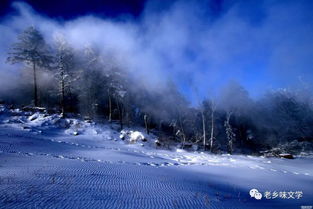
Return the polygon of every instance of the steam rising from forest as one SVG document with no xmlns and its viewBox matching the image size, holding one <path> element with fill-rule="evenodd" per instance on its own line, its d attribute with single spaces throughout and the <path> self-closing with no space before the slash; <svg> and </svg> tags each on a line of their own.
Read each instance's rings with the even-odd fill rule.
<svg viewBox="0 0 313 209">
<path fill-rule="evenodd" d="M 156 3 L 150 0 L 141 16 L 137 20 L 127 17 L 121 17 L 114 19 L 102 18 L 91 15 L 68 20 L 53 19 L 37 13 L 28 4 L 17 2 L 11 4 L 18 12 L 7 16 L 1 20 L 0 30 L 2 37 L 0 41 L 0 80 L 1 84 L 0 99 L 20 106 L 31 104 L 32 98 L 35 106 L 41 105 L 60 113 L 76 113 L 95 119 L 99 117 L 119 121 L 122 129 L 124 125 L 144 125 L 148 135 L 150 129 L 166 135 L 167 139 L 180 140 L 183 146 L 188 142 L 201 144 L 204 148 L 208 146 L 211 151 L 227 150 L 232 153 L 233 147 L 255 149 L 255 147 L 267 148 L 283 143 L 292 143 L 296 140 L 301 141 L 313 141 L 313 100 L 308 80 L 312 79 L 313 53 L 313 34 L 311 10 L 313 3 L 297 1 L 284 1 L 284 5 L 275 1 L 262 2 L 258 7 L 245 7 L 240 3 L 226 5 L 226 10 L 219 15 L 211 15 L 202 3 L 191 4 L 184 1 L 177 1 L 164 10 L 156 12 Z M 47 51 L 51 51 L 51 59 L 47 65 L 42 61 L 50 59 Z M 268 92 L 258 99 L 251 99 L 251 94 L 257 96 Z M 276 87 L 293 87 L 288 90 Z M 259 15 L 252 15 L 248 12 L 255 12 Z"/>
<path fill-rule="evenodd" d="M 177 1 L 162 12 L 155 12 L 157 3 L 151 1 L 146 4 L 145 10 L 137 21 L 124 17 L 117 19 L 102 18 L 90 15 L 76 18 L 72 20 L 64 21 L 47 17 L 36 12 L 27 4 L 20 2 L 12 3 L 17 12 L 2 19 L 0 29 L 2 38 L 0 42 L 1 54 L 1 69 L 0 74 L 2 93 L 14 89 L 19 81 L 17 67 L 5 64 L 8 48 L 16 39 L 17 35 L 28 26 L 35 26 L 44 36 L 47 42 L 51 44 L 56 34 L 63 34 L 72 47 L 80 49 L 89 45 L 97 48 L 104 55 L 114 55 L 115 61 L 124 69 L 128 71 L 147 89 L 160 90 L 165 87 L 168 80 L 173 80 L 193 104 L 198 98 L 209 97 L 216 93 L 231 80 L 241 83 L 253 96 L 257 96 L 272 88 L 293 86 L 302 82 L 309 82 L 312 76 L 308 74 L 313 65 L 313 56 L 312 52 L 313 40 L 312 18 L 310 14 L 312 3 L 289 1 L 283 4 L 273 1 L 262 2 L 258 7 L 248 7 L 240 3 L 226 5 L 227 10 L 216 17 L 202 2 L 188 3 L 184 1 Z"/>
</svg>

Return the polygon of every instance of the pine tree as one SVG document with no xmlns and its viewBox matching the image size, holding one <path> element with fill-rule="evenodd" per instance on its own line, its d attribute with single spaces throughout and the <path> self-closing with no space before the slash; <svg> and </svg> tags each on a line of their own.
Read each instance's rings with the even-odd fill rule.
<svg viewBox="0 0 313 209">
<path fill-rule="evenodd" d="M 39 105 L 38 93 L 37 74 L 37 67 L 41 68 L 44 67 L 48 67 L 52 60 L 52 57 L 49 52 L 49 49 L 42 35 L 35 27 L 29 27 L 21 33 L 18 37 L 18 42 L 13 45 L 9 53 L 9 57 L 7 58 L 8 62 L 13 64 L 23 62 L 27 65 L 31 66 L 33 71 L 34 95 L 34 107 Z"/>
</svg>

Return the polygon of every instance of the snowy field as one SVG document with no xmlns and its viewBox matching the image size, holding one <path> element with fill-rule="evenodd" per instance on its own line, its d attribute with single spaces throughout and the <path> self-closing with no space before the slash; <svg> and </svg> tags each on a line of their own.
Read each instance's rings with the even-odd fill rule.
<svg viewBox="0 0 313 209">
<path fill-rule="evenodd" d="M 48 115 L 37 113 L 23 112 L 19 110 L 8 110 L 2 106 L 0 112 L 0 208 L 131 208 L 223 208 L 227 209 L 262 208 L 299 208 L 313 205 L 313 159 L 309 157 L 299 157 L 293 160 L 234 155 L 212 155 L 199 152 L 187 152 L 180 150 L 173 151 L 157 149 L 153 143 L 156 138 L 144 135 L 141 130 L 121 133 L 109 125 L 98 125 L 73 119 L 61 119 L 56 115 Z M 258 200 L 250 196 L 249 191 L 256 188 L 262 195 L 262 199 Z M 149 139 L 145 142 L 141 141 L 143 137 Z"/>
</svg>

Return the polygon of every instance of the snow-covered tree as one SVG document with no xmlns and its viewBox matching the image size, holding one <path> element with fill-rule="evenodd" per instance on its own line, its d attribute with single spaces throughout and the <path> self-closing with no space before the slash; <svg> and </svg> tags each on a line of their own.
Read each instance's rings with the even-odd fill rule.
<svg viewBox="0 0 313 209">
<path fill-rule="evenodd" d="M 214 101 L 212 101 L 210 105 L 211 115 L 211 124 L 210 139 L 210 151 L 213 152 L 213 147 L 215 139 L 215 133 L 214 135 L 215 125 L 215 117 L 216 105 Z"/>
<path fill-rule="evenodd" d="M 228 150 L 231 155 L 233 151 L 233 144 L 235 140 L 236 134 L 234 132 L 233 128 L 230 123 L 230 119 L 232 114 L 232 112 L 227 112 L 227 116 L 225 121 L 224 124 L 227 138 L 228 142 Z"/>
<path fill-rule="evenodd" d="M 272 140 L 267 142 L 272 144 L 283 143 L 293 140 L 298 139 L 312 138 L 313 134 L 312 128 L 313 122 L 313 110 L 311 104 L 307 102 L 307 99 L 303 100 L 294 92 L 284 89 L 270 92 L 259 102 L 258 113 L 258 120 L 256 121 L 258 125 L 262 131 L 267 133 L 267 138 Z"/>
<path fill-rule="evenodd" d="M 127 111 L 129 103 L 129 93 L 127 87 L 127 80 L 124 73 L 122 71 L 118 66 L 114 66 L 109 67 L 105 72 L 106 81 L 103 87 L 107 89 L 108 100 L 109 102 L 109 120 L 111 123 L 113 113 L 116 112 L 118 113 L 118 117 L 120 124 L 120 128 L 123 129 L 125 116 L 130 115 Z"/>
<path fill-rule="evenodd" d="M 29 27 L 21 33 L 18 37 L 18 42 L 14 43 L 9 53 L 8 61 L 13 64 L 16 63 L 23 62 L 27 65 L 32 66 L 33 73 L 34 93 L 34 106 L 38 106 L 39 104 L 37 74 L 37 67 L 41 68 L 44 67 L 48 67 L 52 60 L 52 56 L 51 56 L 49 48 L 44 39 L 41 33 L 34 27 Z"/>
<path fill-rule="evenodd" d="M 71 84 L 74 80 L 73 72 L 71 72 L 75 66 L 74 54 L 73 50 L 62 36 L 57 36 L 55 42 L 56 40 L 56 67 L 57 71 L 55 75 L 58 81 L 60 99 L 60 103 L 62 115 L 64 115 L 65 111 L 65 105 L 66 95 L 68 91 Z"/>
<path fill-rule="evenodd" d="M 77 81 L 75 82 L 75 86 L 76 92 L 78 96 L 80 110 L 83 115 L 91 118 L 95 118 L 97 111 L 98 113 L 98 108 L 100 100 L 103 95 L 105 84 L 105 80 L 103 72 L 102 73 L 103 67 L 103 59 L 98 51 L 94 48 L 89 46 L 84 48 L 82 52 L 80 57 L 78 70 L 79 74 Z"/>
<path fill-rule="evenodd" d="M 252 125 L 248 119 L 250 118 L 253 111 L 253 102 L 248 93 L 238 82 L 232 81 L 222 90 L 219 100 L 219 105 L 218 105 L 221 110 L 225 112 L 226 118 L 224 120 L 224 124 L 227 137 L 229 150 L 231 150 L 235 141 L 241 145 L 246 144 L 248 127 Z"/>
</svg>

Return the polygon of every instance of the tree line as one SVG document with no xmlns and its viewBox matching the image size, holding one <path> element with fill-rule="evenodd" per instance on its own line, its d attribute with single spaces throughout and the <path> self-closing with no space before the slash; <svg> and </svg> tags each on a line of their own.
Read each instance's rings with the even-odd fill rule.
<svg viewBox="0 0 313 209">
<path fill-rule="evenodd" d="M 63 36 L 59 35 L 52 44 L 48 44 L 41 33 L 34 27 L 28 27 L 18 37 L 18 41 L 13 45 L 8 54 L 8 63 L 24 63 L 25 69 L 22 74 L 21 78 L 31 82 L 21 82 L 19 90 L 21 94 L 7 96 L 10 100 L 18 105 L 28 105 L 31 99 L 33 106 L 42 106 L 54 110 L 64 117 L 71 113 L 79 114 L 85 118 L 119 123 L 121 130 L 126 126 L 140 125 L 145 128 L 148 135 L 152 132 L 160 137 L 161 143 L 166 144 L 173 142 L 179 142 L 182 148 L 197 146 L 201 149 L 216 153 L 223 151 L 232 152 L 257 151 L 274 147 L 280 144 L 295 141 L 313 141 L 313 101 L 310 91 L 304 88 L 300 90 L 275 90 L 269 92 L 257 100 L 252 100 L 246 90 L 239 83 L 233 82 L 223 89 L 217 99 L 203 99 L 198 106 L 191 105 L 182 95 L 170 80 L 162 91 L 156 91 L 143 88 L 134 79 L 132 75 L 117 63 L 113 56 L 108 55 L 104 56 L 96 47 L 86 47 L 81 50 L 74 49 Z"/>
</svg>

